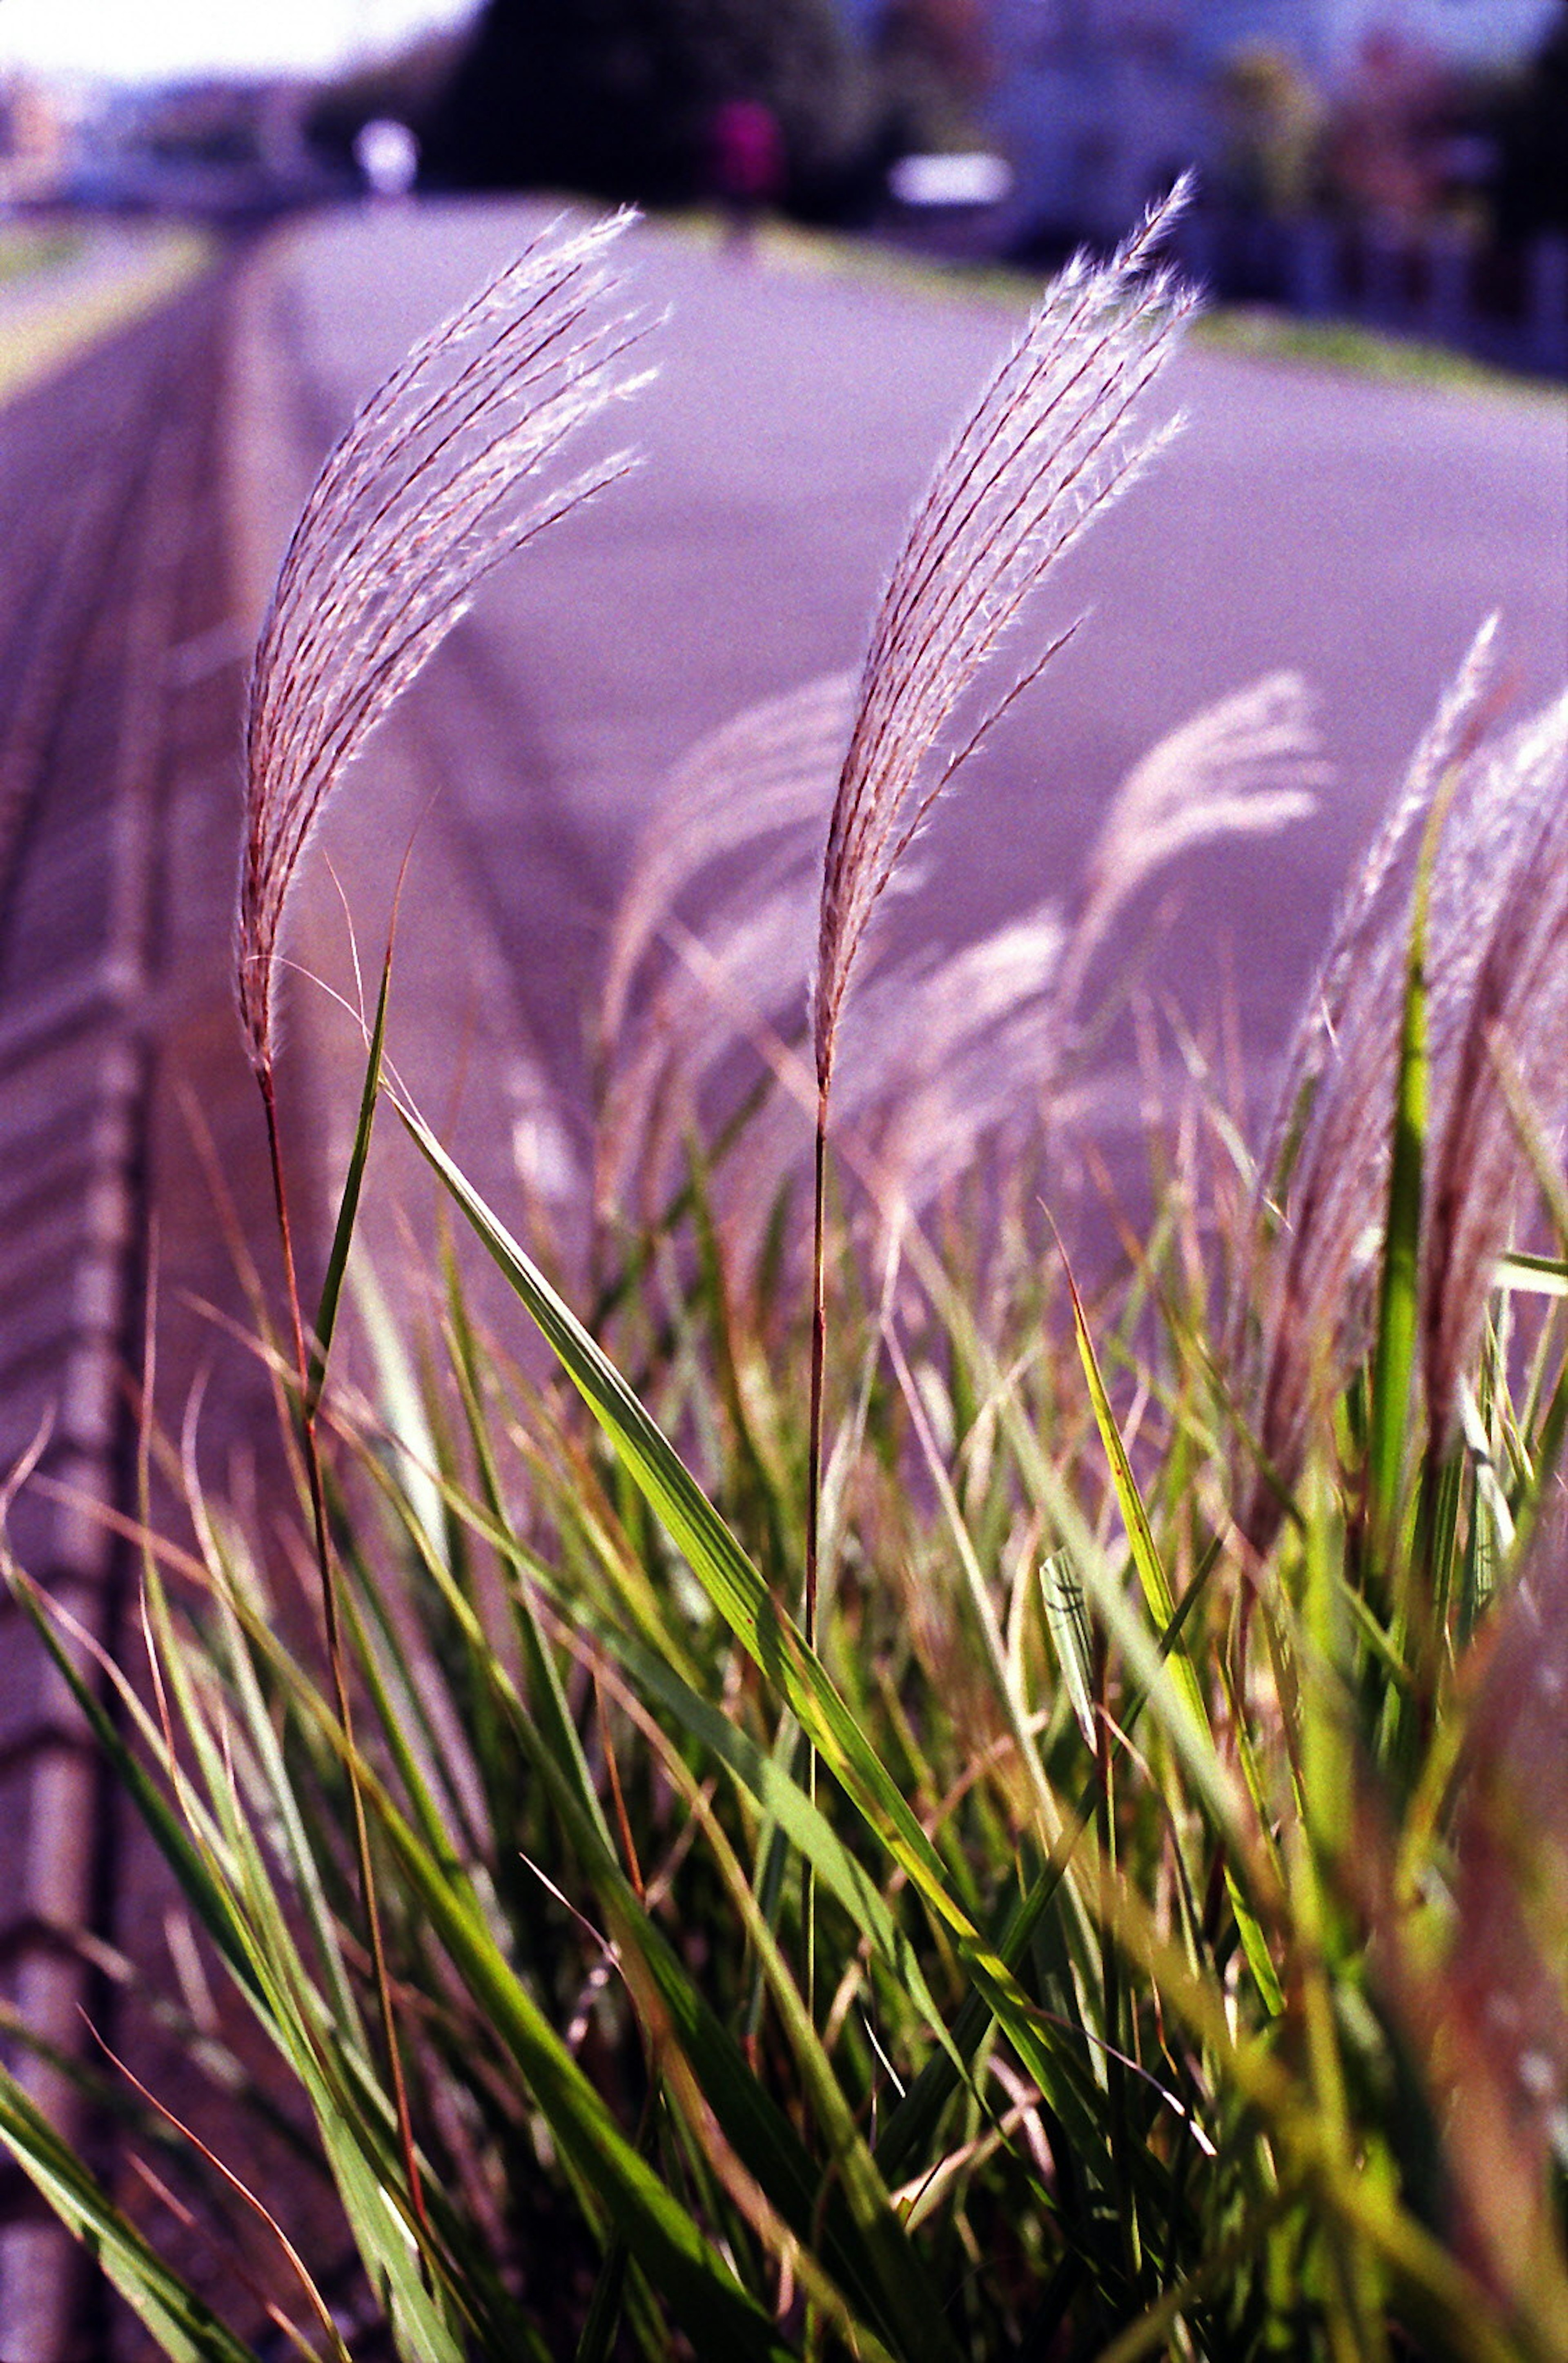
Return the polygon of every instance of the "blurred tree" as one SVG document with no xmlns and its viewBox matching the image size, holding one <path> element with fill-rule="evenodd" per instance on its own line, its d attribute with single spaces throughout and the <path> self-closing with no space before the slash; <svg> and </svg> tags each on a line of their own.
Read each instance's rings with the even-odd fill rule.
<svg viewBox="0 0 1568 2363">
<path fill-rule="evenodd" d="M 1222 194 L 1239 210 L 1283 218 L 1305 212 L 1314 201 L 1326 110 L 1318 93 L 1288 50 L 1259 42 L 1240 49 L 1221 70 L 1218 87 L 1227 137 L 1218 177 Z"/>
<path fill-rule="evenodd" d="M 1522 239 L 1544 229 L 1568 233 L 1568 0 L 1560 0 L 1555 17 L 1533 61 L 1506 90 L 1493 124 L 1496 160 L 1494 191 L 1499 229 L 1506 238 Z"/>
<path fill-rule="evenodd" d="M 1362 37 L 1350 75 L 1337 95 L 1326 146 L 1326 179 L 1329 195 L 1351 212 L 1391 222 L 1418 223 L 1441 211 L 1447 192 L 1451 145 L 1463 109 L 1463 83 L 1434 50 L 1394 28 L 1374 28 Z"/>
<path fill-rule="evenodd" d="M 423 38 L 391 57 L 353 68 L 323 86 L 316 95 L 306 116 L 306 135 L 318 152 L 347 167 L 352 155 L 356 136 L 369 120 L 389 117 L 409 125 L 421 138 L 447 95 L 462 57 L 462 36 L 443 30 Z"/>
<path fill-rule="evenodd" d="M 981 0 L 886 0 L 878 21 L 873 48 L 888 106 L 886 145 L 892 152 L 960 150 L 983 144 L 976 127 L 979 105 L 994 72 L 987 9 Z"/>
<path fill-rule="evenodd" d="M 833 210 L 865 168 L 876 128 L 870 76 L 831 0 L 488 0 L 476 37 L 428 130 L 431 168 L 450 182 L 477 186 L 552 185 L 659 204 L 718 194 L 721 111 L 740 100 L 768 110 L 776 123 L 783 160 L 781 199 L 798 211 Z"/>
</svg>

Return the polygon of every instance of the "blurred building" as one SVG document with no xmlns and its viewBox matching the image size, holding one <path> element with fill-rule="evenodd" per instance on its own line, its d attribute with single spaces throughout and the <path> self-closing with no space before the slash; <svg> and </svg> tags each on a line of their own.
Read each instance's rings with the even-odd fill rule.
<svg viewBox="0 0 1568 2363">
<path fill-rule="evenodd" d="M 247 82 L 210 79 L 149 88 L 127 88 L 109 94 L 83 140 L 63 193 L 77 203 L 117 207 L 225 216 L 269 210 L 328 193 L 331 181 L 304 135 L 312 85 L 285 79 Z"/>
<path fill-rule="evenodd" d="M 1211 55 L 1222 57 L 1242 44 L 1264 41 L 1293 52 L 1309 72 L 1330 74 L 1369 33 L 1392 33 L 1453 61 L 1475 63 L 1502 61 L 1530 50 L 1552 17 L 1555 0 L 1207 0 L 1195 15 L 1201 18 L 1200 36 Z"/>
<path fill-rule="evenodd" d="M 1126 227 L 1152 192 L 1166 186 L 1184 164 L 1196 164 L 1213 186 L 1229 143 L 1222 81 L 1227 62 L 1247 53 L 1275 55 L 1307 86 L 1328 91 L 1350 79 L 1362 52 L 1379 42 L 1407 58 L 1429 60 L 1438 72 L 1518 58 L 1552 21 L 1556 0 L 991 0 L 991 89 L 985 110 L 988 128 L 1015 168 L 1014 227 L 1044 237 L 1110 236 Z"/>
<path fill-rule="evenodd" d="M 316 86 L 285 77 L 242 82 L 214 78 L 162 85 L 126 86 L 17 76 L 0 83 L 0 205 L 30 207 L 69 205 L 226 216 L 274 209 L 332 194 L 342 180 L 306 135 Z"/>
<path fill-rule="evenodd" d="M 1204 158 L 1212 143 L 1207 59 L 1196 31 L 1201 0 L 995 0 L 992 19 L 994 83 L 987 110 L 989 127 L 1015 169 L 1013 210 L 1018 230 L 1046 238 L 1107 237 L 1124 228 L 1154 189 L 1168 186 L 1184 164 Z"/>
<path fill-rule="evenodd" d="M 1012 169 L 1008 198 L 965 226 L 966 244 L 1048 261 L 1084 239 L 1107 244 L 1189 164 L 1199 171 L 1199 202 L 1183 227 L 1186 263 L 1219 297 L 1360 320 L 1554 373 L 1568 369 L 1568 121 L 1562 120 L 1568 15 L 1562 0 L 988 0 L 986 74 L 976 94 L 978 131 Z"/>
</svg>

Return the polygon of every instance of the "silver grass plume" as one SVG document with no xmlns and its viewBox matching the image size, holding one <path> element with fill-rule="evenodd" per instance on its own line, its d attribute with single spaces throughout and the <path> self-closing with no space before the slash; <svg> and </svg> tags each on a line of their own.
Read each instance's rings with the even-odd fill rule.
<svg viewBox="0 0 1568 2363">
<path fill-rule="evenodd" d="M 626 451 L 596 460 L 564 479 L 550 471 L 568 441 L 611 403 L 647 382 L 624 364 L 649 323 L 608 300 L 617 286 L 604 256 L 634 216 L 625 212 L 568 235 L 556 224 L 415 349 L 366 405 L 324 465 L 287 549 L 260 640 L 248 711 L 246 823 L 239 911 L 239 999 L 251 1062 L 264 1072 L 273 1059 L 273 991 L 283 915 L 297 865 L 328 796 L 377 725 L 462 616 L 486 573 L 545 528 L 631 469 Z"/>
<path fill-rule="evenodd" d="M 696 1115 L 705 1088 L 740 1042 L 774 1044 L 783 1013 L 798 1011 L 804 941 L 809 929 L 813 896 L 809 880 L 773 880 L 707 917 L 700 941 L 671 918 L 662 929 L 673 963 L 617 1042 L 617 1059 L 602 1094 L 595 1159 L 595 1213 L 601 1223 L 612 1219 L 633 1176 L 644 1192 L 643 1218 L 650 1221 L 676 1182 L 687 1132 Z M 798 1128 L 791 1127 L 791 1148 L 798 1145 Z"/>
<path fill-rule="evenodd" d="M 1334 1391 L 1368 1335 L 1388 1179 L 1389 1142 L 1406 981 L 1410 899 L 1418 846 L 1440 793 L 1449 799 L 1433 868 L 1425 956 L 1429 1070 L 1420 1292 L 1423 1381 L 1429 1420 L 1439 1428 L 1451 1422 L 1455 1382 L 1474 1341 L 1496 1260 L 1529 1173 L 1504 1071 L 1533 1100 L 1554 1088 L 1568 1032 L 1568 695 L 1521 727 L 1477 746 L 1478 709 L 1491 663 L 1492 627 L 1488 625 L 1451 687 L 1349 894 L 1289 1061 L 1258 1186 L 1258 1253 L 1263 1264 L 1242 1295 L 1265 1308 L 1254 1347 L 1255 1431 L 1262 1455 L 1284 1485 L 1295 1481 L 1315 1406 Z M 1243 1511 L 1242 1525 L 1261 1546 L 1278 1520 L 1271 1486 L 1259 1479 Z"/>
<path fill-rule="evenodd" d="M 1444 777 L 1476 742 L 1485 701 L 1493 681 L 1499 619 L 1495 613 L 1483 623 L 1413 754 L 1403 781 L 1343 895 L 1330 927 L 1329 944 L 1285 1058 L 1282 1082 L 1260 1164 L 1261 1187 L 1272 1190 L 1282 1178 L 1278 1169 L 1303 1103 L 1323 1071 L 1341 1023 L 1360 960 L 1390 925 L 1390 900 L 1405 910 L 1423 825 Z"/>
<path fill-rule="evenodd" d="M 1386 1193 L 1389 1121 L 1399 1037 L 1410 894 L 1420 841 L 1434 798 L 1473 746 L 1494 664 L 1496 616 L 1485 623 L 1440 700 L 1375 833 L 1341 898 L 1326 951 L 1286 1055 L 1282 1082 L 1258 1167 L 1251 1262 L 1237 1298 L 1228 1350 L 1251 1396 L 1254 1435 L 1265 1465 L 1284 1487 L 1295 1481 L 1316 1404 L 1326 1398 L 1363 1344 L 1374 1282 L 1378 1220 Z M 1273 1481 L 1260 1474 L 1246 1481 L 1241 1525 L 1260 1548 L 1275 1529 L 1279 1506 Z M 1450 830 L 1433 885 L 1433 920 L 1449 904 Z M 1250 1338 L 1245 1328 L 1254 1306 L 1262 1308 L 1260 1327 Z M 1440 979 L 1439 962 L 1429 957 L 1428 974 Z"/>
<path fill-rule="evenodd" d="M 1134 432 L 1133 413 L 1172 352 L 1195 298 L 1162 270 L 1150 270 L 1151 252 L 1187 197 L 1185 178 L 1106 266 L 1079 258 L 1062 274 L 990 380 L 936 471 L 885 589 L 862 671 L 859 704 L 829 823 L 821 888 L 812 1026 L 818 1085 L 826 1099 L 846 992 L 870 915 L 905 851 L 954 772 L 1054 651 L 1057 642 L 1018 673 L 962 744 L 942 755 L 940 746 L 960 702 L 1058 558 L 1135 477 L 1173 428 Z"/>
<path fill-rule="evenodd" d="M 1271 831 L 1309 815 L 1327 777 L 1306 686 L 1296 674 L 1280 671 L 1228 695 L 1180 724 L 1140 759 L 1117 791 L 1086 867 L 1079 906 L 1070 926 L 1051 902 L 919 971 L 880 978 L 861 994 L 857 1018 L 848 1026 L 837 1093 L 840 1122 L 885 1107 L 874 1159 L 883 1193 L 917 1213 L 968 1162 L 982 1141 L 1028 1108 L 1037 1112 L 1059 1083 L 1072 1015 L 1090 959 L 1119 910 L 1150 876 L 1196 845 L 1224 836 Z"/>
<path fill-rule="evenodd" d="M 1050 902 L 959 950 L 906 961 L 863 983 L 844 1035 L 834 1093 L 840 1124 L 855 1133 L 855 1160 L 885 1215 L 918 1211 L 1006 1124 L 1038 1108 L 1056 1085 L 1073 1003 L 1089 955 L 1127 898 L 1160 866 L 1213 837 L 1276 828 L 1307 815 L 1326 775 L 1304 685 L 1296 674 L 1276 673 L 1227 696 L 1185 721 L 1141 758 L 1118 791 L 1087 867 L 1079 915 L 1071 928 Z M 674 1188 L 684 1132 L 706 1082 L 742 1039 L 783 1056 L 787 1008 L 806 969 L 798 881 L 850 728 L 853 677 L 835 674 L 762 703 L 705 737 L 670 772 L 614 920 L 600 1005 L 604 1066 L 594 1199 L 600 1221 L 612 1219 L 633 1173 L 651 1193 L 647 1213 Z M 795 1101 L 762 1113 L 749 1128 L 744 1174 L 752 1203 L 768 1205 L 799 1166 Z M 705 899 L 700 946 L 673 914 L 709 866 L 746 850 L 744 888 Z"/>
<path fill-rule="evenodd" d="M 1299 674 L 1280 671 L 1226 696 L 1179 725 L 1138 761 L 1114 796 L 1085 870 L 1081 905 L 1062 962 L 1057 997 L 1064 1017 L 1075 1001 L 1091 960 L 1117 914 L 1154 871 L 1191 848 L 1224 835 L 1270 832 L 1309 815 L 1330 774 L 1313 720 L 1310 695 Z"/>
<path fill-rule="evenodd" d="M 840 764 L 851 721 L 855 678 L 851 672 L 820 676 L 747 708 L 697 741 L 671 771 L 639 849 L 614 920 L 600 1004 L 600 1037 L 612 1048 L 627 1019 L 632 982 L 683 891 L 712 862 L 745 849 L 753 855 L 763 838 L 819 825 L 819 815 Z M 793 869 L 805 849 L 787 842 L 780 849 Z M 746 898 L 753 907 L 759 894 L 758 871 L 750 871 Z"/>
<path fill-rule="evenodd" d="M 822 810 L 830 796 L 850 728 L 855 676 L 840 672 L 817 678 L 751 706 L 699 739 L 669 772 L 637 851 L 612 925 L 597 1014 L 600 1071 L 595 1166 L 595 1208 L 601 1222 L 613 1216 L 631 1171 L 658 1204 L 672 1143 L 677 1149 L 706 1080 L 740 1038 L 762 1039 L 800 1002 Z M 700 945 L 689 935 L 678 911 L 694 890 L 704 904 Z M 743 886 L 733 884 L 735 856 L 746 855 Z"/>
<path fill-rule="evenodd" d="M 1283 1215 L 1267 1196 L 1256 1203 L 1252 1276 L 1241 1291 L 1231 1346 L 1249 1375 L 1243 1392 L 1254 1398 L 1254 1432 L 1262 1461 L 1286 1490 L 1298 1477 L 1312 1417 L 1364 1345 L 1375 1283 L 1379 1218 L 1387 1193 L 1389 1133 L 1405 975 L 1404 943 L 1392 932 L 1368 948 L 1341 1005 L 1340 1021 L 1291 1171 Z M 1256 1548 L 1263 1548 L 1277 1526 L 1280 1506 L 1271 1481 L 1261 1474 L 1251 1481 L 1240 1524 Z M 1262 1307 L 1257 1336 L 1246 1341 L 1242 1324 L 1254 1304 Z"/>
<path fill-rule="evenodd" d="M 1485 784 L 1493 830 L 1511 819 L 1518 857 L 1505 868 L 1493 860 L 1468 901 L 1459 899 L 1451 923 L 1455 948 L 1484 945 L 1462 1013 L 1443 1043 L 1430 1145 L 1421 1280 L 1422 1361 L 1429 1417 L 1435 1430 L 1449 1432 L 1457 1417 L 1456 1388 L 1478 1337 L 1496 1261 L 1531 1178 L 1530 1161 L 1520 1147 L 1518 1094 L 1556 1151 L 1563 1131 L 1562 1065 L 1568 1044 L 1568 695 L 1567 692 L 1531 723 L 1511 734 L 1487 767 Z M 1485 861 L 1489 832 L 1484 825 L 1474 837 Z"/>
<path fill-rule="evenodd" d="M 973 1159 L 980 1144 L 1025 1108 L 1037 1108 L 1051 1078 L 1058 1036 L 1055 984 L 1066 929 L 1057 907 L 1047 903 L 912 973 L 904 969 L 875 979 L 862 993 L 845 1042 L 844 1071 L 839 1084 L 839 1120 L 865 1134 L 882 1213 L 885 1220 L 920 1212 Z"/>
</svg>

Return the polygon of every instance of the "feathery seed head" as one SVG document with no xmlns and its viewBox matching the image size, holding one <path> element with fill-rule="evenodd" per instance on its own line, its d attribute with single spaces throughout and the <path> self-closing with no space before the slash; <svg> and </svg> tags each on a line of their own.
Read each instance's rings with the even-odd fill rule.
<svg viewBox="0 0 1568 2363">
<path fill-rule="evenodd" d="M 1523 726 L 1477 745 L 1496 628 L 1487 623 L 1446 693 L 1347 897 L 1291 1054 L 1260 1174 L 1258 1216 L 1266 1269 L 1245 1292 L 1265 1308 L 1255 1348 L 1256 1430 L 1262 1457 L 1286 1486 L 1296 1479 L 1316 1406 L 1338 1387 L 1368 1335 L 1385 1208 L 1417 852 L 1440 794 L 1449 799 L 1431 877 L 1424 962 L 1429 1072 L 1419 1292 L 1423 1384 L 1429 1422 L 1443 1429 L 1454 1419 L 1456 1381 L 1473 1351 L 1494 1269 L 1530 1170 L 1519 1141 L 1516 1095 L 1562 1119 L 1558 1080 L 1568 1038 L 1568 693 Z M 1260 1548 L 1278 1522 L 1273 1490 L 1256 1482 L 1241 1521 Z M 1283 1209 L 1283 1234 L 1266 1237 Z"/>
<path fill-rule="evenodd" d="M 1434 974 L 1445 959 L 1456 972 L 1455 986 L 1431 1019 L 1434 1081 L 1421 1289 L 1424 1380 L 1430 1422 L 1447 1431 L 1456 1419 L 1458 1379 L 1473 1354 L 1496 1261 L 1531 1178 L 1529 1159 L 1521 1146 L 1519 1100 L 1556 1150 L 1565 1124 L 1561 1079 L 1568 1038 L 1568 696 L 1567 692 L 1533 719 L 1473 757 L 1460 791 L 1470 791 L 1451 838 L 1467 858 L 1434 920 Z"/>
<path fill-rule="evenodd" d="M 1060 641 L 1018 675 L 963 745 L 939 760 L 939 746 L 960 701 L 1059 556 L 1136 476 L 1172 430 L 1135 431 L 1135 409 L 1170 355 L 1195 299 L 1165 272 L 1149 269 L 1151 251 L 1187 197 L 1185 178 L 1106 266 L 1079 258 L 1062 274 L 990 380 L 938 468 L 910 527 L 873 625 L 854 723 L 830 820 L 823 870 L 812 1017 L 818 1089 L 827 1097 L 846 991 L 871 914 L 902 856 L 949 780 L 1024 686 L 1038 674 Z"/>
<path fill-rule="evenodd" d="M 258 647 L 248 712 L 246 826 L 239 893 L 238 979 L 241 1020 L 252 1064 L 264 1072 L 274 1058 L 273 996 L 281 924 L 296 866 L 328 796 L 381 719 L 461 617 L 487 571 L 635 464 L 626 451 L 595 460 L 566 479 L 550 471 L 568 441 L 611 402 L 647 382 L 626 361 L 649 322 L 617 307 L 605 253 L 634 216 L 624 212 L 569 235 L 557 224 L 417 346 L 365 405 L 321 470 L 286 552 Z"/>
<path fill-rule="evenodd" d="M 670 775 L 638 850 L 613 926 L 600 1004 L 600 1033 L 606 1049 L 613 1048 L 627 1020 L 634 981 L 680 895 L 708 865 L 744 849 L 760 868 L 762 841 L 816 826 L 842 758 L 851 723 L 855 680 L 850 672 L 822 675 L 743 710 L 689 749 Z M 784 850 L 791 868 L 805 852 L 791 842 Z M 753 908 L 759 897 L 755 870 L 746 890 Z"/>
<path fill-rule="evenodd" d="M 1446 773 L 1475 744 L 1483 705 L 1493 678 L 1499 618 L 1495 613 L 1483 623 L 1412 756 L 1407 773 L 1338 907 L 1326 952 L 1285 1059 L 1283 1079 L 1260 1164 L 1261 1187 L 1271 1192 L 1281 1182 L 1280 1161 L 1302 1103 L 1321 1076 L 1346 1013 L 1359 966 L 1371 947 L 1406 910 L 1416 855 L 1429 812 Z"/>
<path fill-rule="evenodd" d="M 1155 871 L 1193 847 L 1223 836 L 1273 831 L 1309 815 L 1330 772 L 1322 757 L 1307 684 L 1294 672 L 1275 672 L 1212 704 L 1171 731 L 1140 760 L 1113 797 L 1085 871 L 1082 904 L 1063 961 L 1058 993 L 1066 1017 L 1114 916 Z"/>
</svg>

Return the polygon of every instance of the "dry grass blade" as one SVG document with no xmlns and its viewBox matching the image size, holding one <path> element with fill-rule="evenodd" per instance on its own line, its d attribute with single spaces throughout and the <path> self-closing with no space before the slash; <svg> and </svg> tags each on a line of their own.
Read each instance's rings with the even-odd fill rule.
<svg viewBox="0 0 1568 2363">
<path fill-rule="evenodd" d="M 870 915 L 909 842 L 952 774 L 1052 650 L 1024 670 L 959 747 L 942 757 L 938 750 L 960 702 L 1056 560 L 1136 475 L 1171 429 L 1135 433 L 1132 414 L 1172 351 L 1194 298 L 1150 263 L 1152 250 L 1185 198 L 1184 183 L 1105 267 L 1079 259 L 1063 273 L 997 368 L 935 474 L 884 593 L 862 673 L 859 704 L 829 824 L 821 893 L 812 1026 L 819 1085 L 826 1095 L 846 991 Z"/>
<path fill-rule="evenodd" d="M 615 285 L 604 255 L 632 217 L 622 214 L 569 236 L 549 232 L 418 346 L 367 405 L 324 466 L 288 549 L 261 638 L 247 723 L 247 807 L 239 918 L 239 993 L 246 1040 L 259 1071 L 272 1060 L 274 974 L 284 908 L 299 860 L 328 797 L 373 730 L 459 619 L 486 572 L 631 467 L 627 452 L 599 458 L 566 479 L 548 472 L 566 444 L 612 401 L 645 382 L 625 361 L 648 324 L 607 300 Z"/>
</svg>

